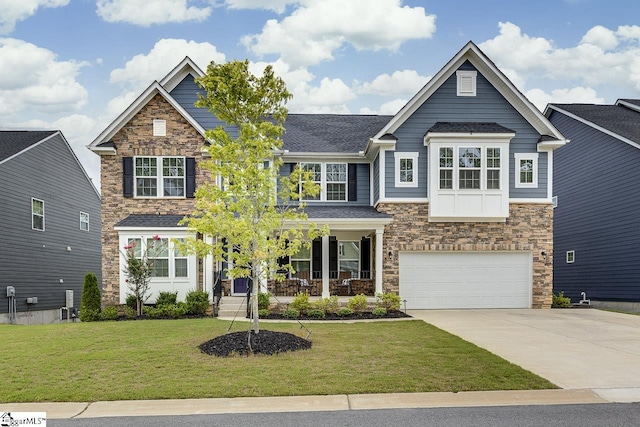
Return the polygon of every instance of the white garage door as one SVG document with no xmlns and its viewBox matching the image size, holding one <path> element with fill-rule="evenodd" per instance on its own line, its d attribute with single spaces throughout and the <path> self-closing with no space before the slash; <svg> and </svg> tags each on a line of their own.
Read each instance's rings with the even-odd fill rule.
<svg viewBox="0 0 640 427">
<path fill-rule="evenodd" d="M 489 252 L 403 252 L 399 253 L 399 289 L 402 299 L 407 300 L 407 309 L 449 309 L 472 308 L 530 308 L 532 295 L 532 254 L 528 252 L 512 252 L 493 251 Z"/>
</svg>

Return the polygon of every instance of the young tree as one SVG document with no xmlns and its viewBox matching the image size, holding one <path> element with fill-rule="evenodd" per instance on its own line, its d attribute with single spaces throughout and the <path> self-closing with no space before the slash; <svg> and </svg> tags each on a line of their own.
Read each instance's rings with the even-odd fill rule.
<svg viewBox="0 0 640 427">
<path fill-rule="evenodd" d="M 100 290 L 98 284 L 98 280 L 96 276 L 93 272 L 87 272 L 84 278 L 81 298 L 80 315 L 80 320 L 84 322 L 100 320 L 101 312 L 101 299 Z"/>
<path fill-rule="evenodd" d="M 137 315 L 140 316 L 143 314 L 143 304 L 149 297 L 150 281 L 154 271 L 153 268 L 154 259 L 158 251 L 162 251 L 167 249 L 168 239 L 162 239 L 157 235 L 147 240 L 147 248 L 142 252 L 142 239 L 137 240 L 141 244 L 136 244 L 136 239 L 134 239 L 128 244 L 124 246 L 125 252 L 125 262 L 124 271 L 127 277 L 126 281 L 129 289 L 136 299 Z"/>
<path fill-rule="evenodd" d="M 278 172 L 282 164 L 281 158 L 276 155 L 281 149 L 287 110 L 285 104 L 291 97 L 283 80 L 275 76 L 271 67 L 266 67 L 261 78 L 251 74 L 248 68 L 248 61 L 236 61 L 223 64 L 210 63 L 205 75 L 195 80 L 207 93 L 200 96 L 196 105 L 207 109 L 227 125 L 205 131 L 210 159 L 199 163 L 199 167 L 209 171 L 215 182 L 200 185 L 196 191 L 196 211 L 184 221 L 190 228 L 206 236 L 215 236 L 214 243 L 199 240 L 190 242 L 191 247 L 201 256 L 211 254 L 218 260 L 229 259 L 233 266 L 229 273 L 236 278 L 248 277 L 252 279 L 252 315 L 254 332 L 259 333 L 258 294 L 260 282 L 270 277 L 284 279 L 283 271 L 292 271 L 291 265 L 278 266 L 278 259 L 296 253 L 302 245 L 309 246 L 312 239 L 327 232 L 326 228 L 319 229 L 313 224 L 308 223 L 301 198 L 318 194 L 319 188 L 298 167 L 289 177 L 278 180 Z"/>
</svg>

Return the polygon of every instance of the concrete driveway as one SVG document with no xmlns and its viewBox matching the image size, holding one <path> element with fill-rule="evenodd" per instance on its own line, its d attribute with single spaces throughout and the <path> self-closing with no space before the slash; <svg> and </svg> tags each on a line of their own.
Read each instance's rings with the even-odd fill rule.
<svg viewBox="0 0 640 427">
<path fill-rule="evenodd" d="M 409 310 L 409 314 L 475 344 L 552 382 L 560 387 L 568 389 L 595 389 L 599 394 L 611 397 L 628 395 L 630 401 L 638 401 L 640 397 L 640 316 L 586 309 L 563 309 L 541 310 L 526 309 L 478 310 Z"/>
</svg>

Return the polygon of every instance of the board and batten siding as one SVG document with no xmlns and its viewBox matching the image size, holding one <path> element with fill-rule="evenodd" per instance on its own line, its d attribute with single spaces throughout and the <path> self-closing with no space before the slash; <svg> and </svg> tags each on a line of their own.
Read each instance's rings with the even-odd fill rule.
<svg viewBox="0 0 640 427">
<path fill-rule="evenodd" d="M 554 293 L 562 291 L 576 303 L 580 300 L 583 290 L 591 300 L 640 302 L 640 205 L 640 187 L 638 179 L 640 153 L 639 149 L 553 110 L 549 120 L 572 142 L 554 152 L 554 185 L 553 192 L 558 198 L 558 205 L 554 210 Z M 566 263 L 566 251 L 575 251 L 575 263 Z"/>
<path fill-rule="evenodd" d="M 395 187 L 395 165 L 393 161 L 393 152 L 388 152 L 386 162 L 385 193 L 386 197 L 425 197 L 427 189 L 427 151 L 423 139 L 427 131 L 437 122 L 495 122 L 516 132 L 516 136 L 511 140 L 509 157 L 510 171 L 509 190 L 510 198 L 547 198 L 547 153 L 539 153 L 538 164 L 539 168 L 538 179 L 538 188 L 515 188 L 514 172 L 514 153 L 536 153 L 540 135 L 496 89 L 478 71 L 477 78 L 477 95 L 473 97 L 466 96 L 462 97 L 456 95 L 456 74 L 454 73 L 433 93 L 425 103 L 393 133 L 397 139 L 396 151 L 411 152 L 419 152 L 419 187 L 411 189 Z M 465 62 L 459 70 L 476 70 L 469 62 Z"/>
<path fill-rule="evenodd" d="M 70 289 L 74 291 L 74 306 L 79 308 L 84 277 L 87 272 L 94 272 L 101 283 L 101 228 L 100 199 L 65 142 L 58 134 L 0 165 L 0 180 L 3 184 L 0 214 L 3 236 L 0 240 L 0 291 L 5 295 L 6 286 L 15 286 L 17 311 L 57 309 L 65 305 L 65 290 Z M 32 230 L 31 213 L 31 197 L 44 201 L 45 215 L 45 231 Z M 80 230 L 80 211 L 89 213 L 89 231 Z M 30 297 L 38 297 L 38 303 L 28 308 L 25 300 Z M 0 313 L 8 313 L 7 299 L 4 304 L 0 304 Z"/>
</svg>

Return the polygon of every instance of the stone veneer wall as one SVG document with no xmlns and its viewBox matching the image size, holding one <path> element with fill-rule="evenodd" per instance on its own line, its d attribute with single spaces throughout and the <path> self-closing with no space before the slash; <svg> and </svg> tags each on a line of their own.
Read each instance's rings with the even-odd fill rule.
<svg viewBox="0 0 640 427">
<path fill-rule="evenodd" d="M 531 251 L 533 258 L 533 287 L 532 304 L 533 308 L 550 308 L 552 300 L 552 291 L 553 209 L 551 204 L 510 204 L 510 217 L 504 223 L 428 222 L 428 204 L 399 204 L 385 203 L 378 205 L 377 209 L 392 216 L 394 221 L 386 226 L 383 241 L 385 254 L 391 251 L 393 255 L 392 259 L 385 255 L 383 265 L 383 287 L 385 291 L 399 292 L 398 251 Z M 546 259 L 542 255 L 543 250 L 547 255 Z"/>
<path fill-rule="evenodd" d="M 120 292 L 119 273 L 119 247 L 118 234 L 114 229 L 115 224 L 132 214 L 159 214 L 186 215 L 193 212 L 195 205 L 195 199 L 172 199 L 152 198 L 148 199 L 128 198 L 123 197 L 123 173 L 122 158 L 134 156 L 183 156 L 196 158 L 196 187 L 209 181 L 207 174 L 200 170 L 198 163 L 203 157 L 200 150 L 204 143 L 204 139 L 161 95 L 157 95 L 139 112 L 112 138 L 117 150 L 117 155 L 101 155 L 102 236 L 102 295 L 103 303 L 108 305 L 119 303 Z M 165 119 L 167 132 L 165 137 L 153 137 L 153 119 Z"/>
</svg>

